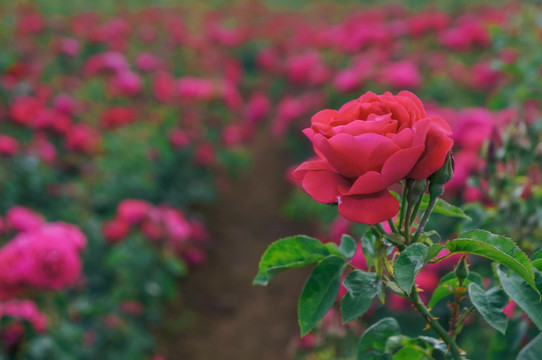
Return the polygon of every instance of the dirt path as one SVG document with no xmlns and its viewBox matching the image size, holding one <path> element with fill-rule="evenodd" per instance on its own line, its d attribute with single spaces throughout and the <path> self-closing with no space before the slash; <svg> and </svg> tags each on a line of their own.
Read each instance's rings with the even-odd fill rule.
<svg viewBox="0 0 542 360">
<path fill-rule="evenodd" d="M 274 140 L 262 135 L 253 146 L 254 163 L 252 169 L 231 186 L 207 212 L 207 225 L 213 241 L 207 265 L 192 274 L 182 288 L 184 304 L 179 307 L 191 309 L 195 317 L 193 324 L 180 334 L 174 335 L 173 331 L 160 337 L 165 340 L 168 359 L 207 360 L 211 359 L 234 360 L 274 360 L 286 358 L 286 349 L 291 340 L 299 332 L 296 317 L 296 301 L 308 272 L 300 270 L 280 275 L 267 287 L 255 287 L 250 284 L 256 272 L 259 258 L 269 244 L 278 238 L 302 232 L 307 230 L 280 217 L 280 207 L 293 186 L 287 183 L 284 176 L 286 168 L 285 152 L 278 149 Z"/>
</svg>

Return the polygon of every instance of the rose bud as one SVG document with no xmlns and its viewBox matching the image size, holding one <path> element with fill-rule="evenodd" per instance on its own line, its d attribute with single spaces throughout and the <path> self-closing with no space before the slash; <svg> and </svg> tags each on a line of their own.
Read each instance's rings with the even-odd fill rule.
<svg viewBox="0 0 542 360">
<path fill-rule="evenodd" d="M 462 285 L 464 281 L 468 278 L 469 274 L 468 264 L 466 262 L 466 256 L 463 256 L 460 261 L 457 265 L 454 271 L 455 277 L 459 280 L 459 284 Z"/>
<path fill-rule="evenodd" d="M 429 187 L 429 192 L 431 197 L 437 197 L 443 194 L 444 190 L 444 185 L 451 180 L 453 176 L 454 166 L 454 161 L 453 156 L 450 151 L 448 155 L 444 164 L 441 168 L 429 177 L 430 184 Z"/>
</svg>

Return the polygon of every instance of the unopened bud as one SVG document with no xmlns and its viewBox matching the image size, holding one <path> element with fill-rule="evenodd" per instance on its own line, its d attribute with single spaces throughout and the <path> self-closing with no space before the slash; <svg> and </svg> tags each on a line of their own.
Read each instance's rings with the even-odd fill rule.
<svg viewBox="0 0 542 360">
<path fill-rule="evenodd" d="M 463 282 L 468 278 L 469 274 L 468 264 L 466 262 L 466 256 L 462 256 L 462 257 L 460 261 L 457 265 L 454 271 L 456 277 L 459 281 L 460 286 L 462 286 Z"/>
<path fill-rule="evenodd" d="M 430 182 L 429 188 L 429 192 L 431 197 L 437 197 L 441 195 L 444 191 L 444 185 L 452 179 L 454 170 L 454 160 L 453 156 L 451 152 L 449 152 L 444 163 L 442 167 L 434 173 L 428 178 Z"/>
<path fill-rule="evenodd" d="M 409 179 L 409 186 L 407 194 L 407 199 L 408 203 L 413 204 L 415 204 L 419 202 L 423 196 L 427 187 L 427 179 L 419 180 L 413 180 Z"/>
</svg>

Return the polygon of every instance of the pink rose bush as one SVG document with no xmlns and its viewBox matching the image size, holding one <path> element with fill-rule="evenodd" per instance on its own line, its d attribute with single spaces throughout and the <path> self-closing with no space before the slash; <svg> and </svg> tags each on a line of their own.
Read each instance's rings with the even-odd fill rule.
<svg viewBox="0 0 542 360">
<path fill-rule="evenodd" d="M 115 244 L 125 241 L 132 231 L 138 231 L 151 242 L 162 246 L 175 254 L 192 266 L 202 265 L 206 258 L 203 248 L 207 235 L 205 230 L 201 223 L 196 220 L 188 220 L 183 212 L 168 206 L 155 206 L 145 201 L 137 199 L 127 199 L 118 204 L 116 216 L 103 225 L 102 232 L 107 242 Z"/>
<path fill-rule="evenodd" d="M 81 253 L 86 246 L 86 237 L 76 226 L 60 222 L 56 223 L 47 223 L 40 217 L 32 219 L 35 214 L 28 209 L 21 207 L 11 208 L 7 218 L 7 223 L 14 229 L 19 232 L 16 236 L 0 249 L 0 299 L 7 299 L 17 296 L 30 289 L 59 290 L 75 285 L 80 277 L 82 268 L 81 259 Z M 26 215 L 32 222 L 23 223 L 21 218 Z M 18 223 L 13 219 L 18 219 Z"/>
<path fill-rule="evenodd" d="M 403 91 L 396 95 L 385 93 L 380 96 L 370 92 L 345 104 L 338 110 L 323 110 L 314 115 L 311 120 L 311 127 L 303 131 L 312 143 L 319 158 L 302 163 L 293 173 L 294 177 L 301 180 L 303 188 L 317 201 L 323 203 L 337 203 L 340 214 L 348 220 L 362 223 L 375 224 L 391 218 L 397 214 L 399 207 L 397 199 L 389 192 L 389 188 L 400 180 L 407 178 L 417 180 L 425 179 L 442 167 L 446 157 L 453 144 L 450 126 L 441 117 L 427 115 L 421 101 L 412 93 Z"/>
<path fill-rule="evenodd" d="M 25 331 L 23 322 L 29 323 L 32 329 L 37 333 L 43 333 L 46 331 L 48 322 L 46 314 L 43 313 L 39 310 L 34 302 L 29 300 L 9 300 L 0 304 L 0 321 L 8 323 L 5 327 L 0 328 L 0 347 L 7 352 L 14 348 L 21 343 Z"/>
</svg>

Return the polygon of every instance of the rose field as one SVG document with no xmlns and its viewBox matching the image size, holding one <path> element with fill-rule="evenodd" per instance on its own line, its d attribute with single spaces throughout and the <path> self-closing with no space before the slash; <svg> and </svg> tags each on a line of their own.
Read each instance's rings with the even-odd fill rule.
<svg viewBox="0 0 542 360">
<path fill-rule="evenodd" d="M 0 3 L 0 360 L 205 360 L 210 359 L 241 360 L 461 360 L 541 360 L 542 351 L 542 5 L 535 1 L 384 1 L 276 0 L 199 1 L 15 0 Z"/>
</svg>

